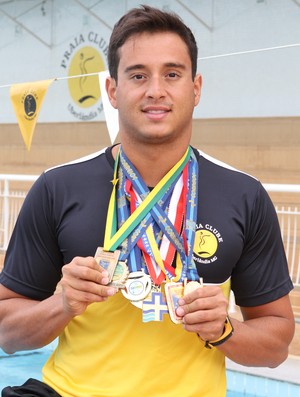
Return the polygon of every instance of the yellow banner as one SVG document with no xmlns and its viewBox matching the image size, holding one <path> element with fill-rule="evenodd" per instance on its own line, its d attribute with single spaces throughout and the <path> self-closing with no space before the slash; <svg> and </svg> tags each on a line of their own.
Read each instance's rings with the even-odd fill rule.
<svg viewBox="0 0 300 397">
<path fill-rule="evenodd" d="M 28 151 L 30 150 L 34 130 L 44 97 L 50 84 L 55 80 L 53 79 L 12 85 L 10 89 L 10 96 L 14 110 L 16 115 L 23 139 Z"/>
</svg>

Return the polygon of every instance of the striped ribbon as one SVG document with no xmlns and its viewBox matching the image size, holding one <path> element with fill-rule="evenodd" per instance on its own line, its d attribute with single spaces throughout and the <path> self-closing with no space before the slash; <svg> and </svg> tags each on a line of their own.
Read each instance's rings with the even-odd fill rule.
<svg viewBox="0 0 300 397">
<path fill-rule="evenodd" d="M 154 283 L 158 285 L 165 280 L 179 281 L 184 279 L 195 280 L 199 279 L 195 264 L 192 259 L 197 213 L 198 163 L 190 146 L 180 160 L 166 175 L 153 190 L 149 191 L 138 172 L 123 152 L 121 147 L 115 163 L 113 189 L 109 205 L 105 234 L 104 249 L 112 251 L 121 246 L 121 260 L 127 259 L 130 271 L 140 270 L 146 266 Z M 172 265 L 175 256 L 176 269 Z M 117 230 L 117 217 L 119 230 Z"/>
</svg>

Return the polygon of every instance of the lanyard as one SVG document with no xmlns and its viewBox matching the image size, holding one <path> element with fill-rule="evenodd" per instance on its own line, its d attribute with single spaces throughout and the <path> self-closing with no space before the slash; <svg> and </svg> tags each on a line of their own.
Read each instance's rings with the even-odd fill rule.
<svg viewBox="0 0 300 397">
<path fill-rule="evenodd" d="M 184 251 L 180 235 L 182 229 L 183 213 L 182 213 L 184 197 L 183 196 L 183 190 L 182 177 L 180 176 L 172 190 L 171 198 L 166 197 L 166 201 L 163 200 L 152 209 L 150 214 L 152 221 L 138 242 L 138 246 L 142 252 L 149 273 L 154 283 L 158 285 L 167 278 L 168 282 L 171 278 L 174 281 L 179 278 L 175 276 L 181 274 L 181 266 L 174 268 L 172 265 L 175 255 L 177 246 Z M 137 205 L 135 203 L 142 201 L 132 188 L 131 190 L 131 206 Z"/>
<path fill-rule="evenodd" d="M 142 221 L 153 206 L 163 195 L 167 189 L 181 172 L 185 165 L 188 161 L 190 156 L 190 146 L 185 154 L 161 180 L 151 192 L 147 196 L 134 212 L 122 225 L 117 232 L 117 213 L 116 192 L 118 180 L 117 175 L 120 151 L 115 162 L 113 185 L 113 190 L 110 198 L 107 217 L 104 242 L 104 250 L 109 251 L 113 251 L 119 247 L 125 239 L 138 225 Z M 138 178 L 138 176 L 131 175 L 134 177 Z"/>
<path fill-rule="evenodd" d="M 143 181 L 138 172 L 120 148 L 115 164 L 112 195 L 110 200 L 106 225 L 104 245 L 104 250 L 113 250 L 122 245 L 121 260 L 128 259 L 128 264 L 130 271 L 140 270 L 146 266 L 154 284 L 159 285 L 164 279 L 175 281 L 182 280 L 186 277 L 191 280 L 198 280 L 197 271 L 192 259 L 197 211 L 198 169 L 198 164 L 194 154 L 189 146 L 184 155 L 151 192 Z M 175 257 L 176 267 L 171 266 Z"/>
</svg>

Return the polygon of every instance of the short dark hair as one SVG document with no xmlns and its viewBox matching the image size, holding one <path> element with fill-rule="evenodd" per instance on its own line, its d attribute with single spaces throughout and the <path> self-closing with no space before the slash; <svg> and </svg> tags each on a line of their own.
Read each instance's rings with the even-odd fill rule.
<svg viewBox="0 0 300 397">
<path fill-rule="evenodd" d="M 192 64 L 192 76 L 193 80 L 197 71 L 197 62 L 198 50 L 196 41 L 194 36 L 190 29 L 187 27 L 179 16 L 173 13 L 164 11 L 145 5 L 141 5 L 140 8 L 134 8 L 127 12 L 115 25 L 110 40 L 108 52 L 108 63 L 110 75 L 117 81 L 118 73 L 118 68 L 120 59 L 118 50 L 131 36 L 145 32 L 153 33 L 162 32 L 173 32 L 180 36 L 181 38 L 187 46 Z"/>
</svg>

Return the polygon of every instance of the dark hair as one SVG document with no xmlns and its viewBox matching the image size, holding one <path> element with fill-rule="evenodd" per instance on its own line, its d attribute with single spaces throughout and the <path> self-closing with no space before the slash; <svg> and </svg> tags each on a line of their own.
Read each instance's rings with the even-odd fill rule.
<svg viewBox="0 0 300 397">
<path fill-rule="evenodd" d="M 110 75 L 117 81 L 118 73 L 118 68 L 120 59 L 118 50 L 131 36 L 145 32 L 153 33 L 162 32 L 173 32 L 180 36 L 181 38 L 187 46 L 191 60 L 192 66 L 192 78 L 194 79 L 197 69 L 197 59 L 198 53 L 197 44 L 194 36 L 190 29 L 184 24 L 180 17 L 173 13 L 167 12 L 145 5 L 141 5 L 141 7 L 132 9 L 127 13 L 115 24 L 110 40 L 108 52 L 108 62 Z"/>
</svg>

